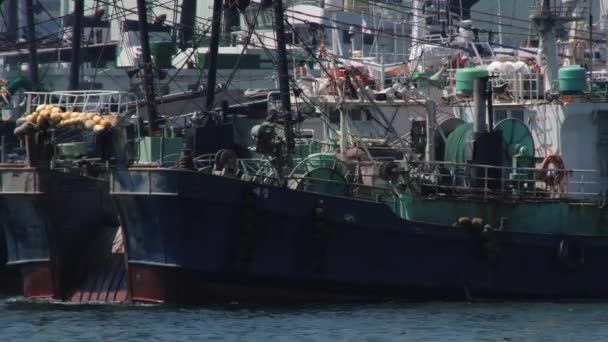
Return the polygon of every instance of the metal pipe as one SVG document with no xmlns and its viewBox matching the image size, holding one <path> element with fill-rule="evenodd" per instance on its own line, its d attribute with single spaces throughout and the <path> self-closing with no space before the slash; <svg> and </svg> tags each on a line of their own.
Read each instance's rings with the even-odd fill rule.
<svg viewBox="0 0 608 342">
<path fill-rule="evenodd" d="M 398 46 L 397 41 L 398 43 L 397 23 L 395 21 L 393 24 L 393 37 L 394 35 L 393 42 L 393 57 L 392 62 L 396 62 L 400 60 L 397 58 L 398 54 Z"/>
<path fill-rule="evenodd" d="M 7 152 L 6 145 L 6 136 L 3 134 L 0 139 L 0 145 L 1 143 L 0 149 L 1 147 L 0 154 L 0 162 L 5 163 L 6 161 Z"/>
<path fill-rule="evenodd" d="M 38 74 L 38 62 L 36 36 L 34 15 L 33 0 L 25 0 L 26 17 L 27 25 L 28 42 L 29 62 L 29 72 L 33 90 L 38 90 L 39 81 Z"/>
<path fill-rule="evenodd" d="M 557 79 L 558 70 L 557 69 L 557 58 L 556 35 L 555 28 L 557 22 L 553 15 L 551 7 L 550 0 L 541 0 L 541 6 L 535 9 L 531 17 L 532 21 L 537 28 L 540 34 L 538 61 L 539 65 L 543 68 L 545 80 L 545 90 L 550 91 L 554 90 L 554 83 Z"/>
<path fill-rule="evenodd" d="M 347 127 L 347 117 L 344 111 L 344 95 L 341 87 L 343 86 L 338 85 L 334 82 L 335 89 L 338 95 L 339 101 L 337 104 L 337 108 L 339 112 L 339 116 L 340 142 L 339 140 L 340 148 L 340 155 L 346 160 L 348 146 Z M 336 61 L 332 59 L 332 68 L 335 76 L 337 74 Z M 324 123 L 324 125 L 328 125 Z"/>
<path fill-rule="evenodd" d="M 347 123 L 347 113 L 345 112 L 343 104 L 338 104 L 338 108 L 340 116 L 340 155 L 345 159 L 347 155 L 348 146 Z M 339 96 L 343 96 L 342 92 L 339 89 Z"/>
<path fill-rule="evenodd" d="M 35 165 L 37 161 L 36 154 L 34 149 L 36 145 L 35 140 L 32 134 L 25 134 L 25 142 L 26 162 L 26 166 L 31 167 L 35 166 Z"/>
<path fill-rule="evenodd" d="M 283 112 L 284 110 L 285 134 L 288 151 L 291 152 L 294 148 L 294 142 L 292 126 L 289 79 L 286 46 L 285 30 L 284 25 L 283 7 L 282 0 L 274 0 L 273 4 L 274 20 L 276 29 L 277 43 L 277 48 L 278 70 L 280 95 Z"/>
<path fill-rule="evenodd" d="M 486 122 L 486 86 L 487 78 L 476 78 L 474 81 L 474 106 L 475 110 L 474 127 L 474 131 L 475 135 L 483 133 L 487 131 Z"/>
<path fill-rule="evenodd" d="M 296 58 L 295 54 L 292 53 L 292 73 L 295 79 L 296 78 L 297 80 L 298 76 L 297 70 L 298 66 L 296 63 Z M 296 45 L 296 40 L 295 42 L 296 36 L 295 28 L 292 27 L 291 37 L 292 39 L 292 47 L 295 47 Z"/>
<path fill-rule="evenodd" d="M 164 151 L 165 139 L 164 134 L 161 134 L 160 136 L 159 161 L 159 167 L 163 167 L 164 161 Z"/>
<path fill-rule="evenodd" d="M 385 69 L 384 56 L 380 56 L 381 69 L 380 82 L 380 86 L 377 90 L 381 90 L 385 89 L 386 85 L 384 84 L 386 83 L 385 76 Z"/>
<path fill-rule="evenodd" d="M 427 116 L 426 125 L 426 139 L 425 158 L 425 162 L 430 162 L 435 161 L 435 148 L 434 144 L 436 120 L 436 103 L 432 100 L 428 100 L 425 106 L 426 108 L 426 118 Z"/>
<path fill-rule="evenodd" d="M 84 0 L 74 0 L 74 9 L 72 26 L 73 32 L 72 31 L 71 54 L 71 60 L 69 82 L 69 90 L 76 90 L 79 88 L 80 54 L 82 35 L 82 24 L 84 12 Z"/>
<path fill-rule="evenodd" d="M 217 62 L 218 54 L 219 41 L 221 26 L 220 28 L 223 2 L 222 0 L 214 0 L 213 5 L 213 13 L 211 27 L 211 34 L 208 53 L 208 59 L 207 63 L 208 65 L 207 80 L 206 95 L 205 110 L 213 110 L 216 82 Z"/>
<path fill-rule="evenodd" d="M 497 26 L 499 40 L 499 44 L 503 45 L 503 39 L 502 20 L 502 0 L 497 0 L 497 21 L 498 19 Z"/>
<path fill-rule="evenodd" d="M 487 101 L 488 123 L 489 129 L 491 132 L 494 128 L 494 119 L 493 114 L 494 116 L 493 105 L 493 94 L 492 85 L 490 85 L 487 90 Z"/>
<path fill-rule="evenodd" d="M 157 131 L 157 115 L 156 100 L 153 81 L 153 75 L 151 55 L 149 43 L 148 27 L 146 1 L 144 0 L 137 0 L 137 6 L 140 34 L 143 69 L 143 82 L 145 97 L 145 102 L 147 109 L 147 116 L 149 128 L 149 132 L 151 136 Z"/>
<path fill-rule="evenodd" d="M 590 58 L 589 69 L 591 82 L 590 83 L 590 87 L 593 83 L 593 65 L 595 61 L 594 57 L 593 44 L 593 16 L 590 10 L 589 17 L 589 40 Z"/>
</svg>

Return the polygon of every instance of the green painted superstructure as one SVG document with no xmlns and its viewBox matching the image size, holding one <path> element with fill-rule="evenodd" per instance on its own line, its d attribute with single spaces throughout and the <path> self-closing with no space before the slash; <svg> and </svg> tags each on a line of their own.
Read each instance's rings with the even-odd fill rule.
<svg viewBox="0 0 608 342">
<path fill-rule="evenodd" d="M 160 137 L 157 136 L 153 137 L 142 137 L 138 142 L 137 150 L 138 152 L 138 156 L 137 160 L 141 163 L 158 163 L 161 159 L 161 152 L 162 150 L 163 162 L 175 162 L 179 154 L 183 147 L 183 139 L 180 137 L 175 138 L 167 137 Z"/>
<path fill-rule="evenodd" d="M 406 192 L 400 198 L 398 215 L 405 219 L 416 221 L 446 225 L 454 225 L 461 217 L 474 218 L 481 218 L 485 224 L 489 224 L 494 228 L 528 233 L 551 234 L 604 235 L 608 235 L 608 209 L 591 203 L 586 204 L 567 201 L 545 199 L 537 200 L 523 200 L 515 196 L 511 198 L 498 198 L 490 199 L 450 196 L 446 194 L 434 196 Z"/>
<path fill-rule="evenodd" d="M 173 56 L 177 53 L 177 45 L 173 42 L 151 42 L 150 45 L 150 50 L 152 57 L 153 55 L 155 65 L 159 68 L 172 68 L 172 60 Z"/>
</svg>

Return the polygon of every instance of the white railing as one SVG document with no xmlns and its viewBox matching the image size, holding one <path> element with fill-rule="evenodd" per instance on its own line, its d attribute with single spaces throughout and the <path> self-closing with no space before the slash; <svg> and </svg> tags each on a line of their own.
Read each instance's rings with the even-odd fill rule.
<svg viewBox="0 0 608 342">
<path fill-rule="evenodd" d="M 521 103 L 544 100 L 544 92 L 543 76 L 538 73 L 516 73 L 508 75 L 503 75 L 497 74 L 491 75 L 490 82 L 493 88 L 493 102 L 498 103 L 502 102 Z M 448 72 L 447 83 L 454 88 L 456 83 L 455 73 L 458 69 L 450 69 Z"/>
<path fill-rule="evenodd" d="M 593 71 L 591 76 L 593 81 L 604 82 L 608 82 L 608 70 L 599 70 L 597 71 Z"/>
<path fill-rule="evenodd" d="M 26 110 L 29 113 L 33 112 L 38 105 L 48 104 L 63 107 L 65 111 L 96 112 L 118 114 L 123 114 L 130 113 L 138 115 L 137 100 L 136 96 L 131 93 L 116 91 L 54 91 L 52 92 L 26 92 L 27 101 Z"/>
<path fill-rule="evenodd" d="M 543 77 L 537 73 L 516 73 L 508 75 L 492 75 L 497 77 L 490 78 L 494 91 L 494 101 L 499 102 L 503 101 L 506 99 L 518 103 L 529 101 L 539 101 L 544 99 L 544 94 Z M 504 87 L 504 93 L 500 91 Z"/>
<path fill-rule="evenodd" d="M 552 200 L 561 199 L 567 199 L 588 202 L 604 203 L 606 199 L 607 185 L 607 176 L 601 175 L 599 171 L 593 170 L 565 169 L 553 169 L 543 170 L 536 168 L 517 168 L 482 165 L 458 164 L 447 162 L 419 162 L 410 166 L 410 174 L 415 184 L 432 192 L 484 198 L 511 197 L 539 200 L 546 199 Z M 554 181 L 560 177 L 559 183 Z"/>
</svg>

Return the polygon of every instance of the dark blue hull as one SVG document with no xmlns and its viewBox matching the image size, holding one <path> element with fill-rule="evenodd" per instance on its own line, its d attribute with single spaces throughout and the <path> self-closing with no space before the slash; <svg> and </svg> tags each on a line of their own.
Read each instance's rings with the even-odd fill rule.
<svg viewBox="0 0 608 342">
<path fill-rule="evenodd" d="M 17 294 L 21 292 L 21 278 L 18 271 L 12 268 L 7 265 L 7 249 L 6 240 L 4 234 L 0 232 L 0 294 L 11 295 Z"/>
<path fill-rule="evenodd" d="M 0 196 L 0 206 L 8 253 L 8 265 L 20 271 L 23 279 L 23 292 L 26 297 L 53 297 L 63 299 L 70 294 L 81 273 L 80 267 L 84 257 L 101 246 L 95 246 L 96 242 L 109 240 L 107 248 L 111 250 L 112 239 L 106 235 L 116 233 L 117 220 L 108 195 L 107 181 L 41 169 L 12 167 L 0 169 L 2 180 Z"/>
<path fill-rule="evenodd" d="M 382 204 L 310 193 L 256 184 L 199 173 L 174 170 L 132 170 L 114 174 L 111 192 L 119 211 L 126 240 L 133 300 L 199 302 L 219 300 L 260 300 L 271 301 L 341 299 L 398 298 L 410 300 L 492 298 L 608 298 L 608 276 L 604 270 L 608 260 L 608 237 L 564 236 L 495 231 L 485 234 L 479 230 L 434 225 L 403 220 Z"/>
</svg>

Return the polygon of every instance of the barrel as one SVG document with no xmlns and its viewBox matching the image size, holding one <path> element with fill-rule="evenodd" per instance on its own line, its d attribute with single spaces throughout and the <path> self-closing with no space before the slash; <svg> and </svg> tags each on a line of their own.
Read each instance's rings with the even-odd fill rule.
<svg viewBox="0 0 608 342">
<path fill-rule="evenodd" d="M 584 92 L 587 88 L 586 69 L 578 65 L 571 66 L 565 67 L 560 68 L 559 73 L 559 86 L 560 92 L 565 93 L 575 94 Z"/>
<path fill-rule="evenodd" d="M 478 78 L 484 77 L 488 77 L 489 73 L 486 69 L 474 68 L 463 68 L 456 71 L 456 89 L 459 94 L 471 95 L 474 90 L 474 80 Z"/>
</svg>

